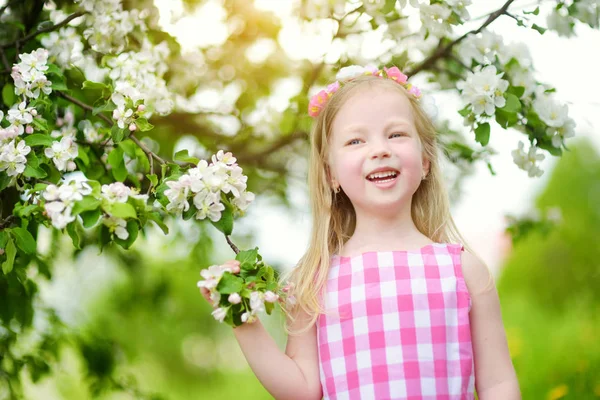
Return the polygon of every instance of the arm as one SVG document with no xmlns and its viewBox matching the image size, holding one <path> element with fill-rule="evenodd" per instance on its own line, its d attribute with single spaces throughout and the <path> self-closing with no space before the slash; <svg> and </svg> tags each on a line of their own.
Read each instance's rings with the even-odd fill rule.
<svg viewBox="0 0 600 400">
<path fill-rule="evenodd" d="M 465 251 L 462 256 L 463 275 L 472 300 L 472 307 L 470 313 L 471 332 L 474 356 L 476 390 L 480 400 L 492 400 L 496 399 L 509 400 L 521 400 L 521 395 L 518 380 L 510 356 L 501 314 L 501 308 L 493 277 L 484 263 L 474 255 Z"/>
<path fill-rule="evenodd" d="M 316 324 L 301 335 L 289 335 L 286 348 L 285 354 L 278 348 L 274 340 L 266 330 L 259 320 L 251 324 L 243 324 L 233 330 L 236 338 L 251 368 L 259 380 L 269 393 L 277 400 L 313 400 L 318 400 L 322 399 L 322 393 L 319 372 L 316 331 Z M 308 320 L 307 313 L 296 311 L 298 316 L 291 328 L 296 329 Z"/>
</svg>

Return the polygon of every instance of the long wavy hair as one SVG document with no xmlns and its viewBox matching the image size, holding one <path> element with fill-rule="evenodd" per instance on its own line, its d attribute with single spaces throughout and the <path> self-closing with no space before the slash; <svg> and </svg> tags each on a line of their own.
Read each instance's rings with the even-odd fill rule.
<svg viewBox="0 0 600 400">
<path fill-rule="evenodd" d="M 332 124 L 341 107 L 353 96 L 359 94 L 362 88 L 377 86 L 397 91 L 407 97 L 413 109 L 416 129 L 422 144 L 423 154 L 430 163 L 429 173 L 412 196 L 411 216 L 417 229 L 433 241 L 439 243 L 462 243 L 468 251 L 472 251 L 458 230 L 450 213 L 450 204 L 439 162 L 438 155 L 441 151 L 437 139 L 434 125 L 415 97 L 407 92 L 405 88 L 390 79 L 365 75 L 344 84 L 338 91 L 334 93 L 315 120 L 310 136 L 310 149 L 308 179 L 308 185 L 312 216 L 312 230 L 307 250 L 294 268 L 279 275 L 281 284 L 292 283 L 296 305 L 282 308 L 287 318 L 284 328 L 287 334 L 299 334 L 307 331 L 316 321 L 319 315 L 326 312 L 321 303 L 321 295 L 327 280 L 330 257 L 334 254 L 341 254 L 342 246 L 353 235 L 356 224 L 356 215 L 350 199 L 341 191 L 335 194 L 328 181 L 327 164 Z M 300 330 L 293 331 L 289 328 L 294 320 L 291 310 L 300 306 L 310 317 L 309 323 Z"/>
</svg>

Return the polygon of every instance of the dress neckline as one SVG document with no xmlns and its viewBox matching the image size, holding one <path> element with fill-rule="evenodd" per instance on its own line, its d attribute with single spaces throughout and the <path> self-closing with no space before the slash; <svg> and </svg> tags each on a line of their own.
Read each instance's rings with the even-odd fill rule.
<svg viewBox="0 0 600 400">
<path fill-rule="evenodd" d="M 442 245 L 446 246 L 451 244 L 449 243 L 443 243 L 433 242 L 416 249 L 404 250 L 378 250 L 366 251 L 355 255 L 349 256 L 341 256 L 335 253 L 332 256 L 332 258 L 337 259 L 341 259 L 345 260 L 349 259 L 352 260 L 356 258 L 363 257 L 364 255 L 371 254 L 387 253 L 398 254 L 402 253 L 406 254 L 410 254 L 421 253 L 425 249 L 429 247 L 437 246 Z"/>
</svg>

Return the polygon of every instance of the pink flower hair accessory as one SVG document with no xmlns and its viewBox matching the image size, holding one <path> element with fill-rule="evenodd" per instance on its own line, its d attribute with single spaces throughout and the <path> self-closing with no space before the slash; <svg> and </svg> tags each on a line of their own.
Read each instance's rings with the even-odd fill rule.
<svg viewBox="0 0 600 400">
<path fill-rule="evenodd" d="M 354 79 L 359 76 L 368 75 L 376 76 L 390 79 L 405 87 L 408 92 L 418 99 L 422 96 L 421 91 L 415 86 L 407 82 L 408 78 L 407 75 L 403 74 L 398 68 L 394 66 L 390 68 L 384 67 L 382 71 L 376 67 L 371 65 L 365 66 L 352 65 L 341 69 L 336 75 L 336 81 L 328 85 L 326 89 L 321 90 L 310 98 L 308 109 L 308 113 L 311 117 L 316 118 L 325 106 L 332 95 L 340 89 L 341 85 Z"/>
</svg>

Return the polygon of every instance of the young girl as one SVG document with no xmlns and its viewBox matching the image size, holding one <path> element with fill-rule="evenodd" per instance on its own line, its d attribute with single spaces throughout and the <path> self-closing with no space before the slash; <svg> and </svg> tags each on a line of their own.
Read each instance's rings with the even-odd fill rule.
<svg viewBox="0 0 600 400">
<path fill-rule="evenodd" d="M 286 331 L 289 335 L 285 353 L 281 352 L 260 321 L 235 328 L 234 333 L 249 364 L 265 388 L 277 399 L 315 400 L 320 399 L 473 399 L 475 388 L 480 399 L 521 399 L 518 382 L 510 357 L 502 321 L 499 301 L 492 275 L 483 262 L 460 244 L 464 242 L 453 221 L 438 158 L 439 149 L 433 125 L 421 106 L 419 90 L 406 82 L 406 77 L 395 67 L 381 71 L 372 68 L 350 67 L 340 71 L 339 80 L 313 97 L 308 112 L 316 119 L 310 137 L 311 149 L 308 179 L 313 217 L 312 234 L 308 250 L 295 268 L 282 276 L 282 281 L 294 282 L 297 303 L 288 312 Z"/>
</svg>

